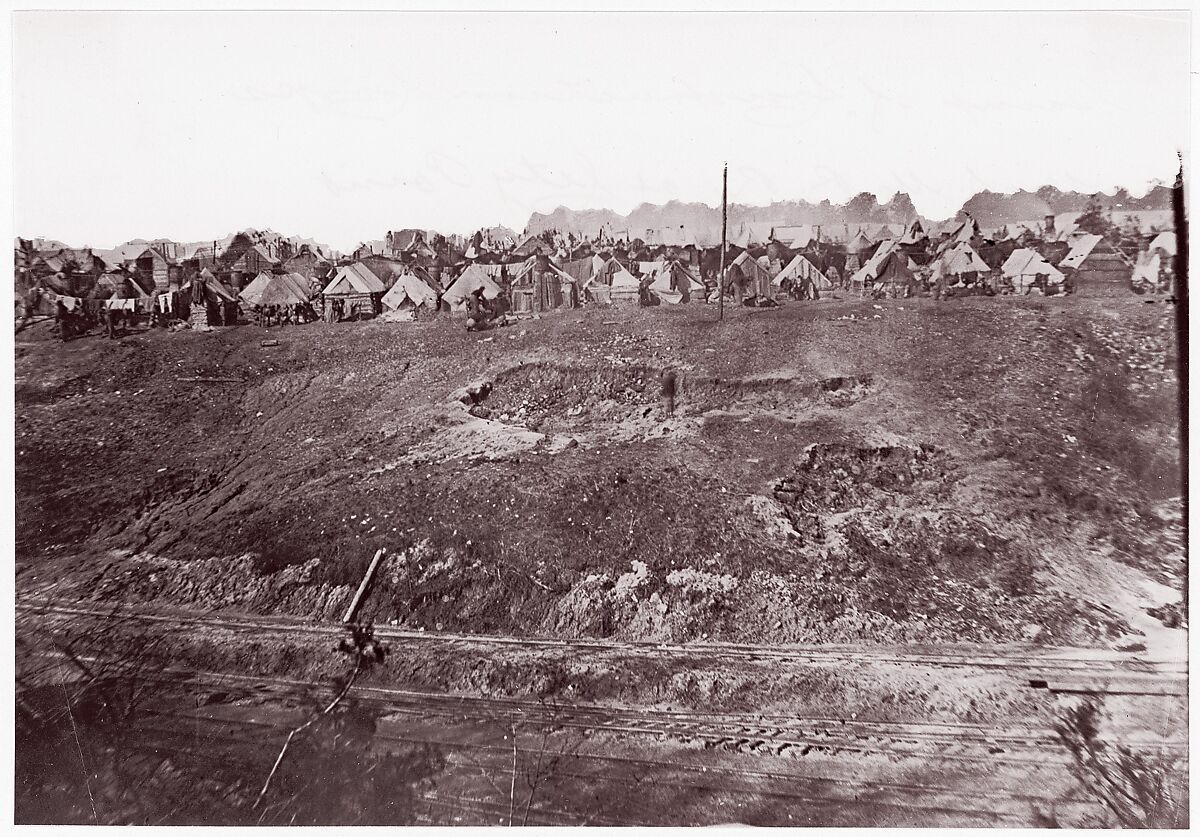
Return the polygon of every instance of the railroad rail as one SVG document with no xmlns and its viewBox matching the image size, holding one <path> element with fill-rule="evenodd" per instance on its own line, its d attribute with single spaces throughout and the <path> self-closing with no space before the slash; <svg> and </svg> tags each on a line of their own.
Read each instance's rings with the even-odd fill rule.
<svg viewBox="0 0 1200 837">
<path fill-rule="evenodd" d="M 541 648 L 555 650 L 734 659 L 744 662 L 765 661 L 842 664 L 846 663 L 899 664 L 1006 671 L 1027 676 L 1053 671 L 1060 680 L 1069 675 L 1156 675 L 1173 683 L 1186 681 L 1187 659 L 1153 658 L 1106 649 L 1024 646 L 994 651 L 973 648 L 922 652 L 881 646 L 869 648 L 827 645 L 764 645 L 718 642 L 696 642 L 676 644 L 600 639 L 553 639 L 415 631 L 380 625 L 375 628 L 377 638 L 407 645 L 434 644 L 485 647 Z M 231 632 L 272 633 L 332 637 L 344 635 L 344 626 L 316 624 L 281 618 L 226 617 L 185 613 L 148 613 L 27 601 L 17 603 L 16 612 L 44 616 L 83 616 L 226 630 Z"/>
<path fill-rule="evenodd" d="M 740 797 L 767 798 L 803 805 L 843 806 L 866 801 L 878 807 L 922 815 L 935 814 L 987 820 L 994 824 L 1028 822 L 1033 811 L 1043 807 L 1095 811 L 1095 801 L 1016 792 L 997 788 L 963 790 L 942 785 L 886 781 L 874 777 L 842 778 L 748 768 L 726 764 L 702 764 L 579 751 L 564 754 L 563 759 L 574 764 L 614 768 L 605 772 L 557 767 L 553 775 L 558 779 L 582 780 L 594 784 L 639 785 L 650 781 L 655 787 Z M 287 726 L 262 720 L 216 718 L 185 713 L 161 713 L 161 722 L 149 724 L 146 731 L 180 739 L 194 735 L 182 721 L 199 721 L 209 727 L 202 735 L 206 746 L 215 743 L 235 745 L 281 739 Z M 468 736 L 446 738 L 397 733 L 383 728 L 373 736 L 378 747 L 394 744 L 431 745 L 452 752 L 474 751 L 492 759 L 489 763 L 465 762 L 450 765 L 451 771 L 461 776 L 463 768 L 474 770 L 493 768 L 500 777 L 508 774 L 514 747 L 507 744 L 490 744 Z M 520 744 L 515 749 L 524 757 L 537 757 L 538 748 Z M 584 817 L 573 815 L 558 824 L 568 824 Z"/>
</svg>

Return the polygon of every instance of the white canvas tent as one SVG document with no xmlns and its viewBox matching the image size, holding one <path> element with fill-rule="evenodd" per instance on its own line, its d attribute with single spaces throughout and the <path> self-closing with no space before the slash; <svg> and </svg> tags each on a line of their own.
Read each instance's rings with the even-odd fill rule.
<svg viewBox="0 0 1200 837">
<path fill-rule="evenodd" d="M 797 254 L 772 280 L 776 286 L 780 286 L 786 280 L 791 280 L 798 283 L 808 277 L 820 291 L 833 288 L 832 282 L 802 254 Z"/>
<path fill-rule="evenodd" d="M 1156 251 L 1148 251 L 1135 267 L 1132 277 L 1132 284 L 1136 286 L 1145 285 L 1158 285 L 1161 265 L 1161 253 Z"/>
<path fill-rule="evenodd" d="M 622 265 L 616 261 L 617 267 L 610 275 L 609 294 L 611 302 L 638 302 L 640 298 L 640 281 Z M 610 264 L 614 261 L 610 259 Z"/>
<path fill-rule="evenodd" d="M 1078 268 L 1091 255 L 1092 251 L 1101 240 L 1101 236 L 1093 234 L 1085 234 L 1076 238 L 1068 254 L 1059 264 L 1059 268 Z"/>
<path fill-rule="evenodd" d="M 889 253 L 896 248 L 897 242 L 889 239 L 881 242 L 873 256 L 854 273 L 851 278 L 851 287 L 864 288 L 868 282 L 873 282 L 878 275 L 879 269 Z"/>
<path fill-rule="evenodd" d="M 1049 283 L 1060 284 L 1064 278 L 1063 273 L 1053 266 L 1036 250 L 1025 248 L 1014 250 L 1001 267 L 1002 276 L 1012 281 L 1015 288 L 1021 291 L 1026 290 L 1034 284 L 1038 276 L 1046 276 Z"/>
<path fill-rule="evenodd" d="M 727 268 L 726 283 L 730 283 L 739 271 L 745 278 L 748 286 L 746 290 L 756 296 L 771 298 L 774 294 L 770 272 L 746 252 L 742 252 Z"/>
<path fill-rule="evenodd" d="M 382 282 L 366 266 L 359 263 L 355 263 L 341 267 L 322 292 L 325 297 L 339 297 L 368 296 L 372 294 L 382 294 L 387 290 Z"/>
<path fill-rule="evenodd" d="M 960 242 L 941 254 L 938 259 L 941 271 L 949 275 L 958 276 L 969 273 L 988 273 L 991 269 L 987 264 L 969 244 Z"/>
<path fill-rule="evenodd" d="M 1168 256 L 1174 257 L 1177 253 L 1177 248 L 1176 233 L 1168 231 L 1160 233 L 1150 242 L 1148 249 L 1150 251 L 1158 250 Z"/>
<path fill-rule="evenodd" d="M 259 304 L 263 292 L 269 284 L 273 275 L 265 272 L 260 272 L 254 279 L 243 288 L 239 294 L 240 299 L 248 305 L 252 306 Z"/>
<path fill-rule="evenodd" d="M 430 286 L 410 271 L 397 275 L 395 282 L 382 299 L 382 303 L 387 309 L 395 310 L 407 305 L 414 307 L 425 305 L 435 309 L 438 303 L 437 294 Z"/>
<path fill-rule="evenodd" d="M 652 269 L 647 272 L 643 266 L 643 272 L 653 277 L 649 289 L 663 302 L 670 304 L 677 304 L 684 301 L 684 288 L 686 292 L 688 301 L 703 297 L 705 286 L 685 267 L 676 260 L 651 263 Z"/>
<path fill-rule="evenodd" d="M 489 300 L 494 300 L 501 294 L 501 288 L 478 264 L 471 264 L 452 282 L 443 295 L 443 301 L 454 311 L 460 311 L 465 309 L 465 300 L 478 288 L 482 288 L 484 297 Z"/>
</svg>

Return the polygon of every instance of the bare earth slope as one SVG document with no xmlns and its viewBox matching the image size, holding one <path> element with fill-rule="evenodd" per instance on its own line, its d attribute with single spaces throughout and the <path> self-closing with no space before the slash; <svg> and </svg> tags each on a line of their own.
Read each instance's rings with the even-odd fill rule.
<svg viewBox="0 0 1200 837">
<path fill-rule="evenodd" d="M 732 309 L 720 325 L 713 307 L 571 311 L 476 336 L 450 318 L 427 324 L 312 325 L 271 331 L 281 345 L 263 348 L 264 330 L 248 326 L 211 334 L 144 333 L 116 341 L 88 337 L 61 346 L 43 325 L 18 335 L 16 366 L 17 581 L 19 594 L 96 601 L 139 601 L 328 618 L 344 607 L 376 547 L 389 549 L 367 608 L 374 619 L 433 630 L 674 640 L 702 637 L 773 642 L 1025 641 L 1102 645 L 1161 626 L 1146 610 L 1177 598 L 1181 582 L 1177 422 L 1170 312 L 1165 305 L 1074 300 L 829 301 L 768 311 Z M 677 369 L 680 391 L 674 418 L 666 418 L 658 374 Z M 493 388 L 474 408 L 454 398 L 462 387 L 486 380 Z"/>
</svg>

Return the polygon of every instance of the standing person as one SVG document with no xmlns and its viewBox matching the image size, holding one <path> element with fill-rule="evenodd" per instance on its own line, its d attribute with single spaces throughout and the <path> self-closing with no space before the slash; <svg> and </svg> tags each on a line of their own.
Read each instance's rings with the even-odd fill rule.
<svg viewBox="0 0 1200 837">
<path fill-rule="evenodd" d="M 673 418 L 674 413 L 675 399 L 677 388 L 677 379 L 675 370 L 671 369 L 667 369 L 662 374 L 662 395 L 666 402 L 666 410 L 668 418 Z"/>
<path fill-rule="evenodd" d="M 66 342 L 71 336 L 70 332 L 69 313 L 63 300 L 60 298 L 56 301 L 55 308 L 55 314 L 56 322 L 61 342 Z"/>
<path fill-rule="evenodd" d="M 117 310 L 111 305 L 111 301 L 106 301 L 104 317 L 105 317 L 106 334 L 109 339 L 116 339 L 116 334 Z"/>
<path fill-rule="evenodd" d="M 468 331 L 476 331 L 485 329 L 490 312 L 488 310 L 483 288 L 478 286 L 467 298 L 467 306 L 468 314 L 467 327 Z"/>
<path fill-rule="evenodd" d="M 25 328 L 35 315 L 41 294 L 41 287 L 36 283 L 27 290 L 22 299 L 22 321 L 17 330 Z"/>
</svg>

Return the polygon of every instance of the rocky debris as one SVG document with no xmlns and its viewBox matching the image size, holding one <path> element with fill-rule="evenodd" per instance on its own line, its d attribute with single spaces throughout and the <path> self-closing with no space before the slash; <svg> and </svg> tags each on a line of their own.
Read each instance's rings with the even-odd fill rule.
<svg viewBox="0 0 1200 837">
<path fill-rule="evenodd" d="M 469 384 L 451 394 L 451 399 L 468 406 L 481 404 L 491 393 L 493 389 L 492 382 L 485 380 Z"/>
<path fill-rule="evenodd" d="M 1169 628 L 1187 628 L 1187 614 L 1180 602 L 1170 602 L 1157 607 L 1147 608 L 1146 613 L 1158 620 L 1165 626 Z"/>
<path fill-rule="evenodd" d="M 864 505 L 873 493 L 910 493 L 918 483 L 938 480 L 944 477 L 948 462 L 947 457 L 931 445 L 859 447 L 836 443 L 817 443 L 809 446 L 796 466 L 793 474 L 779 481 L 774 488 L 775 498 L 793 513 L 799 511 L 809 516 L 846 511 Z"/>
<path fill-rule="evenodd" d="M 817 383 L 817 388 L 826 402 L 833 406 L 847 406 L 860 401 L 872 392 L 874 388 L 874 380 L 872 375 L 868 374 L 847 376 L 837 376 L 823 379 Z"/>
</svg>

